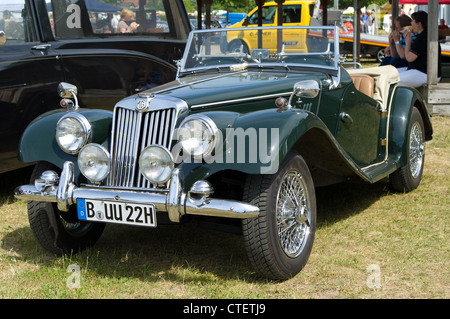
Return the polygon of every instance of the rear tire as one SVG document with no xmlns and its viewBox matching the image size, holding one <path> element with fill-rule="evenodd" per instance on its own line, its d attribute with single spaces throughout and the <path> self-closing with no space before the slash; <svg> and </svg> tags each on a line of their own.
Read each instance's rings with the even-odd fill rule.
<svg viewBox="0 0 450 319">
<path fill-rule="evenodd" d="M 316 224 L 316 206 L 314 185 L 307 165 L 301 156 L 296 153 L 290 153 L 277 173 L 273 175 L 252 175 L 247 178 L 245 187 L 244 200 L 259 207 L 260 213 L 257 217 L 243 220 L 243 232 L 245 244 L 249 258 L 257 272 L 267 278 L 277 280 L 286 280 L 296 275 L 305 265 L 311 252 L 315 234 Z"/>
<path fill-rule="evenodd" d="M 31 228 L 35 237 L 41 246 L 48 251 L 54 254 L 61 255 L 65 253 L 69 254 L 78 252 L 87 248 L 95 244 L 101 235 L 105 227 L 104 223 L 89 223 L 78 220 L 77 216 L 76 207 L 72 206 L 68 212 L 62 212 L 57 209 L 56 203 L 32 201 L 28 201 L 28 215 Z M 35 167 L 31 177 L 31 183 L 45 171 L 50 169 L 60 174 L 60 169 L 52 164 L 45 162 L 39 162 Z"/>
</svg>

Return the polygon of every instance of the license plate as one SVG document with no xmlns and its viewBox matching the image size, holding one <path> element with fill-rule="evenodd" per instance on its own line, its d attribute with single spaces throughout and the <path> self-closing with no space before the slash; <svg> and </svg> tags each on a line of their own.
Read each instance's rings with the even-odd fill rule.
<svg viewBox="0 0 450 319">
<path fill-rule="evenodd" d="M 106 201 L 82 199 L 77 199 L 77 207 L 79 220 L 104 222 L 109 223 L 115 223 L 141 226 L 156 227 L 156 221 L 155 206 L 150 204 L 142 205 L 144 204 L 135 204 L 119 202 Z"/>
</svg>

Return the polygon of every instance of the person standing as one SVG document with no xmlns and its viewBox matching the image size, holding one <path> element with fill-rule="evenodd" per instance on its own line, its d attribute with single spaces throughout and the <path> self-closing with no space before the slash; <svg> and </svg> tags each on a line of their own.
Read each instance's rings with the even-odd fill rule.
<svg viewBox="0 0 450 319">
<path fill-rule="evenodd" d="M 408 63 L 408 67 L 398 69 L 400 77 L 399 86 L 419 87 L 423 85 L 427 84 L 427 65 L 428 67 L 427 59 L 428 55 L 427 22 L 427 13 L 423 11 L 413 12 L 411 17 L 412 19 L 411 23 L 413 31 L 418 35 L 414 41 L 411 32 L 408 28 L 405 28 L 403 33 L 405 40 L 405 46 L 404 51 L 405 57 Z M 438 42 L 439 49 L 438 52 L 438 80 L 440 80 L 441 74 L 441 48 Z M 396 46 L 400 46 L 399 40 L 395 39 Z"/>
<path fill-rule="evenodd" d="M 388 14 L 388 13 L 384 15 L 383 20 L 383 28 L 385 32 L 389 34 L 390 33 L 390 29 L 392 21 L 391 14 Z"/>
<path fill-rule="evenodd" d="M 367 10 L 367 14 L 368 16 L 367 21 L 367 25 L 368 33 L 374 35 L 375 33 L 375 17 L 371 11 L 369 10 Z"/>
<path fill-rule="evenodd" d="M 440 25 L 439 23 L 438 28 L 439 32 L 441 30 L 447 30 L 450 28 L 445 24 L 445 20 L 444 19 L 440 19 Z M 446 35 L 443 35 L 439 37 L 439 41 L 441 42 L 445 42 L 446 38 Z"/>
<path fill-rule="evenodd" d="M 366 12 L 365 11 L 361 18 L 361 32 L 366 33 L 367 33 L 367 22 L 368 16 Z"/>
</svg>

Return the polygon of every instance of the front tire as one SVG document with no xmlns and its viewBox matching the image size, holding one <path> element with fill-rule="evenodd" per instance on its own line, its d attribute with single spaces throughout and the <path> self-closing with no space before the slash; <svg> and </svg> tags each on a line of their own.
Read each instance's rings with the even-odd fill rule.
<svg viewBox="0 0 450 319">
<path fill-rule="evenodd" d="M 244 200 L 259 207 L 261 212 L 257 217 L 243 220 L 243 232 L 245 244 L 249 258 L 258 273 L 269 279 L 280 280 L 286 280 L 296 275 L 305 265 L 311 252 L 315 234 L 316 224 L 316 206 L 314 185 L 307 165 L 301 156 L 296 153 L 290 153 L 285 160 L 277 173 L 273 175 L 252 175 L 247 178 L 245 187 Z"/>
<path fill-rule="evenodd" d="M 58 255 L 74 253 L 85 249 L 95 244 L 104 230 L 105 224 L 101 223 L 89 223 L 78 220 L 75 206 L 72 206 L 69 212 L 62 212 L 57 209 L 56 203 L 32 201 L 28 201 L 28 215 L 31 229 L 36 239 L 43 248 L 52 253 Z M 35 167 L 31 179 L 32 185 L 35 179 L 39 177 L 45 170 L 52 170 L 60 173 L 60 169 L 46 162 L 39 162 Z"/>
<path fill-rule="evenodd" d="M 425 159 L 425 141 L 423 120 L 420 113 L 416 107 L 413 107 L 411 115 L 408 129 L 407 160 L 407 164 L 390 175 L 389 180 L 392 188 L 397 191 L 402 192 L 410 192 L 419 186 L 422 176 Z"/>
</svg>

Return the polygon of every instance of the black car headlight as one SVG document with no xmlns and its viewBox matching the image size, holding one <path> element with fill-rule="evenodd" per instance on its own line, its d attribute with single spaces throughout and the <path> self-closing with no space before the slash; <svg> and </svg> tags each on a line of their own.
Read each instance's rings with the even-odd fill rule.
<svg viewBox="0 0 450 319">
<path fill-rule="evenodd" d="M 81 149 L 85 145 L 91 140 L 92 134 L 92 127 L 90 122 L 81 114 L 72 112 L 65 115 L 59 120 L 56 126 L 56 131 L 55 135 L 57 143 L 64 152 L 71 154 L 77 154 Z"/>
<path fill-rule="evenodd" d="M 219 131 L 215 123 L 208 117 L 204 115 L 193 115 L 186 118 L 180 125 L 177 131 L 177 138 L 182 147 L 183 152 L 195 158 L 204 158 L 210 155 L 213 151 L 217 141 L 217 136 Z"/>
</svg>

